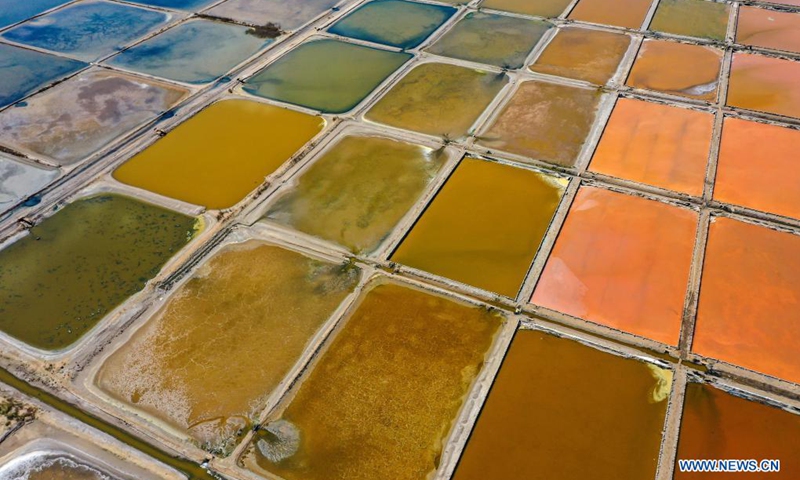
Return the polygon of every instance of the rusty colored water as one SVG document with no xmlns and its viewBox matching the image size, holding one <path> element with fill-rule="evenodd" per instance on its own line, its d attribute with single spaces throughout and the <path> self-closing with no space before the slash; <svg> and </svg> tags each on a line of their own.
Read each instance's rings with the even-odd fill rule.
<svg viewBox="0 0 800 480">
<path fill-rule="evenodd" d="M 595 119 L 601 95 L 600 90 L 578 88 L 535 81 L 530 81 L 522 84 L 488 130 L 480 136 L 479 143 L 483 146 L 565 166 L 574 166 Z"/>
<path fill-rule="evenodd" d="M 255 472 L 269 472 L 288 480 L 424 479 L 436 469 L 442 447 L 473 381 L 479 372 L 501 322 L 499 317 L 479 307 L 469 306 L 396 284 L 381 284 L 369 291 L 305 379 L 288 405 L 260 430 L 243 464 Z"/>
<path fill-rule="evenodd" d="M 349 136 L 343 139 L 320 158 L 300 177 L 295 188 L 277 201 L 266 214 L 264 218 L 340 244 L 355 252 L 368 252 L 376 249 L 418 199 L 442 166 L 446 158 L 442 151 L 434 151 L 429 148 L 378 137 Z"/>
<path fill-rule="evenodd" d="M 566 27 L 561 29 L 530 68 L 532 71 L 581 80 L 604 86 L 614 75 L 632 40 L 627 35 L 574 27 Z"/>
<path fill-rule="evenodd" d="M 566 339 L 562 339 L 540 332 L 523 330 L 518 332 L 504 361 L 455 473 L 454 480 L 506 480 L 529 479 L 568 480 L 585 479 L 600 480 L 638 480 L 654 478 L 671 382 L 672 372 L 643 362 L 614 356 Z"/>
<path fill-rule="evenodd" d="M 788 128 L 734 118 L 726 118 L 724 122 L 714 192 L 714 198 L 720 201 L 748 207 L 758 210 L 800 219 L 800 191 L 797 187 L 800 183 L 800 171 L 797 167 L 797 149 L 800 144 L 800 131 Z"/>
<path fill-rule="evenodd" d="M 743 53 L 734 53 L 727 99 L 727 105 L 731 106 L 800 118 L 800 84 L 797 80 L 800 76 L 800 62 Z"/>
<path fill-rule="evenodd" d="M 742 222 L 727 218 L 716 218 L 711 225 L 704 263 L 693 350 L 701 355 L 718 359 L 800 384 L 800 365 L 797 361 L 797 346 L 800 341 L 800 322 L 796 321 L 800 302 L 797 286 L 800 282 L 800 236 Z"/>
<path fill-rule="evenodd" d="M 93 467 L 78 462 L 67 456 L 48 456 L 39 460 L 35 460 L 36 463 L 27 466 L 26 472 L 17 472 L 22 474 L 21 480 L 111 480 L 117 477 L 110 477 L 106 472 L 102 472 Z"/>
<path fill-rule="evenodd" d="M 101 389 L 133 408 L 143 411 L 187 432 L 204 448 L 219 454 L 227 454 L 263 409 L 265 400 L 298 360 L 312 337 L 347 295 L 353 291 L 359 275 L 358 269 L 319 261 L 278 247 L 252 241 L 227 248 L 216 255 L 176 292 L 153 318 L 103 364 L 95 381 Z"/>
<path fill-rule="evenodd" d="M 737 43 L 791 52 L 800 53 L 800 14 L 775 11 L 748 6 L 742 6 L 739 10 L 736 38 Z"/>
<path fill-rule="evenodd" d="M 716 100 L 722 57 L 722 51 L 712 47 L 686 44 L 662 40 L 644 40 L 627 82 L 628 86 L 704 100 L 711 101 Z"/>
<path fill-rule="evenodd" d="M 533 303 L 577 317 L 671 345 L 677 345 L 688 282 L 697 220 L 696 212 L 651 200 L 592 187 L 583 187 L 578 193 L 532 298 Z"/>
<path fill-rule="evenodd" d="M 465 136 L 478 118 L 508 81 L 506 74 L 497 74 L 443 63 L 426 63 L 413 69 L 370 109 L 365 118 L 372 121 L 432 135 L 454 139 Z"/>
<path fill-rule="evenodd" d="M 650 30 L 678 35 L 711 39 L 721 41 L 725 41 L 730 10 L 730 6 L 725 3 L 702 0 L 660 0 L 653 19 L 650 25 Z"/>
<path fill-rule="evenodd" d="M 562 13 L 571 2 L 571 0 L 539 0 L 532 2 L 529 0 L 485 0 L 479 5 L 483 8 L 500 10 L 545 17 L 557 17 Z"/>
<path fill-rule="evenodd" d="M 539 173 L 471 158 L 465 158 L 391 258 L 393 261 L 510 297 L 515 297 L 544 236 L 562 196 L 567 181 Z"/>
<path fill-rule="evenodd" d="M 676 464 L 674 480 L 739 480 L 761 478 L 780 480 L 794 480 L 800 477 L 800 458 L 797 454 L 797 446 L 800 441 L 800 416 L 777 408 L 738 397 L 708 385 L 689 383 L 687 387 L 678 446 L 677 459 L 774 459 L 780 459 L 781 471 L 762 474 L 725 472 L 721 473 L 698 473 L 680 472 Z"/>
<path fill-rule="evenodd" d="M 323 129 L 325 122 L 322 118 L 252 101 L 242 100 L 222 100 L 203 110 L 114 171 L 113 177 L 121 182 L 180 200 L 214 209 L 223 209 L 233 206 L 263 183 L 265 179 Z"/>
<path fill-rule="evenodd" d="M 580 0 L 569 16 L 570 19 L 599 24 L 610 25 L 634 29 L 639 29 L 644 21 L 651 4 L 653 0 L 614 0 L 613 6 L 605 0 Z"/>
<path fill-rule="evenodd" d="M 603 134 L 590 166 L 592 171 L 697 196 L 702 196 L 714 122 L 714 114 L 632 99 L 620 98 L 617 103 Z"/>
</svg>

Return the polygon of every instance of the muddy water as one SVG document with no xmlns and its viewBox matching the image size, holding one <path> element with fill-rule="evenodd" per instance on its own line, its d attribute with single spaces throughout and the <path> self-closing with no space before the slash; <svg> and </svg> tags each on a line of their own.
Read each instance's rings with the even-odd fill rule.
<svg viewBox="0 0 800 480">
<path fill-rule="evenodd" d="M 800 478 L 800 458 L 797 454 L 797 446 L 800 439 L 800 416 L 777 408 L 738 397 L 708 385 L 689 383 L 687 387 L 678 446 L 677 459 L 781 459 L 780 471 L 763 474 L 764 479 L 787 480 Z M 741 480 L 760 476 L 752 473 L 680 473 L 676 464 L 674 480 Z"/>
<path fill-rule="evenodd" d="M 570 0 L 541 0 L 534 2 L 527 0 L 484 0 L 480 5 L 482 8 L 493 9 L 545 17 L 557 17 L 562 13 L 571 2 Z"/>
<path fill-rule="evenodd" d="M 81 2 L 22 24 L 3 33 L 2 37 L 15 42 L 64 54 L 86 61 L 92 61 L 111 54 L 121 47 L 168 23 L 172 18 L 171 14 L 101 0 Z"/>
<path fill-rule="evenodd" d="M 10 45 L 0 44 L 0 67 L 4 73 L 0 78 L 0 107 L 14 103 L 25 96 L 38 90 L 82 68 L 86 65 L 82 62 L 58 57 Z"/>
<path fill-rule="evenodd" d="M 392 256 L 393 261 L 513 298 L 517 293 L 560 201 L 567 181 L 535 172 L 466 157 Z"/>
<path fill-rule="evenodd" d="M 185 430 L 205 448 L 227 455 L 261 412 L 267 397 L 298 360 L 309 341 L 347 295 L 353 291 L 359 275 L 358 269 L 318 261 L 281 248 L 252 241 L 241 245 L 229 247 L 217 254 L 171 297 L 158 314 L 103 364 L 96 381 L 102 389 L 120 400 Z M 236 359 L 231 359 L 231 352 L 236 352 Z"/>
<path fill-rule="evenodd" d="M 329 113 L 343 113 L 355 107 L 394 71 L 411 58 L 410 54 L 387 51 L 328 39 L 306 42 L 246 81 L 244 88 L 248 93 Z"/>
<path fill-rule="evenodd" d="M 357 253 L 369 252 L 377 248 L 400 220 L 415 203 L 442 166 L 446 158 L 444 154 L 422 146 L 404 143 L 384 138 L 351 136 L 343 139 L 319 159 L 300 177 L 296 186 L 273 205 L 265 215 L 267 219 L 340 244 Z"/>
<path fill-rule="evenodd" d="M 592 187 L 584 187 L 578 192 L 533 296 L 533 303 L 610 327 L 672 345 L 677 345 L 694 244 L 697 213 L 663 203 Z"/>
<path fill-rule="evenodd" d="M 604 0 L 580 0 L 569 15 L 570 19 L 599 24 L 610 25 L 634 29 L 639 29 L 644 21 L 651 4 L 653 0 L 615 0 L 613 8 Z"/>
<path fill-rule="evenodd" d="M 456 12 L 455 8 L 437 5 L 411 2 L 403 0 L 375 0 L 360 7 L 352 13 L 336 23 L 329 29 L 331 33 L 376 43 L 407 49 L 416 47 L 435 31 Z"/>
<path fill-rule="evenodd" d="M 0 251 L 0 330 L 32 346 L 47 350 L 58 350 L 71 345 L 96 324 L 110 311 L 130 296 L 142 289 L 147 281 L 156 275 L 165 262 L 190 241 L 198 227 L 196 219 L 117 195 L 100 195 L 67 205 L 60 211 L 31 229 L 30 234 Z"/>
<path fill-rule="evenodd" d="M 446 64 L 434 63 L 426 63 L 415 68 L 402 79 L 370 109 L 366 115 L 366 119 L 396 127 L 447 138 L 454 139 L 465 136 L 478 118 L 508 81 L 506 74 L 498 74 Z"/>
<path fill-rule="evenodd" d="M 794 13 L 788 13 L 762 9 L 748 6 L 742 6 L 739 11 L 736 38 L 737 43 L 791 52 L 800 53 L 800 14 Z"/>
<path fill-rule="evenodd" d="M 263 39 L 249 33 L 249 27 L 197 19 L 186 22 L 136 46 L 123 52 L 107 63 L 121 68 L 188 83 L 199 84 L 211 82 L 254 54 L 272 41 L 268 39 Z M 214 44 L 213 50 L 207 47 Z"/>
<path fill-rule="evenodd" d="M 552 25 L 547 22 L 503 15 L 472 12 L 467 15 L 426 51 L 439 55 L 512 69 L 516 69 L 522 67 L 527 57 L 544 34 Z"/>
<path fill-rule="evenodd" d="M 116 478 L 93 467 L 79 463 L 67 456 L 48 455 L 41 459 L 38 459 L 37 463 L 25 465 L 27 471 L 19 472 L 20 476 L 15 478 L 22 480 L 111 480 Z M 16 472 L 10 472 L 13 476 Z"/>
<path fill-rule="evenodd" d="M 228 0 L 203 13 L 214 16 L 231 19 L 248 24 L 265 25 L 271 23 L 278 25 L 282 30 L 290 31 L 297 29 L 338 4 L 341 0 L 293 0 L 289 2 L 282 0 Z"/>
<path fill-rule="evenodd" d="M 288 480 L 377 479 L 424 478 L 436 469 L 442 446 L 474 379 L 478 375 L 501 319 L 481 308 L 464 305 L 416 290 L 392 284 L 377 285 L 369 292 L 302 383 L 295 396 L 276 418 L 264 425 L 244 462 L 254 472 L 270 472 Z"/>
<path fill-rule="evenodd" d="M 94 70 L 82 74 L 29 99 L 26 106 L 9 109 L 0 113 L 0 144 L 20 151 L 50 158 L 61 165 L 72 165 L 112 143 L 118 138 L 169 109 L 185 97 L 188 91 L 160 82 L 107 71 Z"/>
<path fill-rule="evenodd" d="M 722 57 L 722 51 L 715 48 L 660 40 L 644 40 L 627 82 L 628 86 L 710 101 L 716 100 Z"/>
<path fill-rule="evenodd" d="M 800 85 L 797 81 L 800 76 L 800 62 L 768 57 L 759 55 L 736 53 L 733 58 L 727 101 L 727 105 L 754 110 L 800 118 Z"/>
<path fill-rule="evenodd" d="M 114 171 L 113 177 L 121 182 L 184 201 L 214 209 L 223 209 L 233 206 L 264 182 L 265 178 L 272 173 L 322 130 L 325 122 L 322 118 L 252 101 L 236 99 L 217 102 L 193 117 Z"/>
<path fill-rule="evenodd" d="M 590 170 L 609 175 L 697 196 L 702 195 L 706 173 L 714 121 L 714 114 L 625 98 L 621 98 L 616 105 L 592 159 Z"/>
<path fill-rule="evenodd" d="M 726 218 L 718 218 L 711 224 L 704 264 L 693 350 L 702 355 L 718 359 L 800 384 L 800 365 L 797 361 L 797 345 L 800 340 L 800 322 L 795 321 L 800 302 L 796 287 L 800 281 L 800 236 L 749 224 Z M 753 285 L 758 285 L 758 295 L 752 295 Z"/>
<path fill-rule="evenodd" d="M 732 118 L 726 118 L 723 125 L 722 138 L 714 191 L 714 198 L 720 201 L 748 207 L 763 211 L 800 219 L 800 189 L 796 188 L 800 183 L 800 169 L 795 168 L 797 164 L 796 155 L 797 147 L 800 143 L 800 131 L 782 127 Z"/>
<path fill-rule="evenodd" d="M 671 383 L 671 372 L 639 361 L 614 356 L 571 341 L 532 331 L 517 332 L 470 438 L 453 480 L 509 480 L 525 478 L 545 478 L 549 480 L 572 480 L 584 478 L 595 480 L 638 480 L 654 478 Z"/>
<path fill-rule="evenodd" d="M 660 0 L 649 30 L 685 36 L 705 38 L 721 41 L 725 41 L 730 10 L 729 4 L 700 0 Z"/>
<path fill-rule="evenodd" d="M 601 95 L 599 90 L 577 88 L 534 81 L 530 81 L 522 84 L 514 95 L 488 130 L 480 136 L 479 143 L 487 148 L 496 149 L 565 166 L 574 166 L 594 121 Z"/>
<path fill-rule="evenodd" d="M 547 74 L 587 81 L 599 85 L 605 85 L 615 74 L 623 57 L 630 46 L 631 39 L 626 35 L 587 29 L 567 27 L 560 30 L 534 64 L 530 67 L 532 71 Z"/>
</svg>

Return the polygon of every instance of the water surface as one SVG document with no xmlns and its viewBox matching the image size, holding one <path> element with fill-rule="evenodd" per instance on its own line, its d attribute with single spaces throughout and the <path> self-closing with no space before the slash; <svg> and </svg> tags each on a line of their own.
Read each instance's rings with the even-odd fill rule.
<svg viewBox="0 0 800 480">
<path fill-rule="evenodd" d="M 650 25 L 650 30 L 678 35 L 705 38 L 721 41 L 726 37 L 730 6 L 725 3 L 700 0 L 660 0 L 655 15 Z"/>
<path fill-rule="evenodd" d="M 570 78 L 589 82 L 599 85 L 605 85 L 615 74 L 631 43 L 631 38 L 627 35 L 583 28 L 571 27 L 565 27 L 560 30 L 537 59 L 530 69 L 535 72 Z"/>
<path fill-rule="evenodd" d="M 289 2 L 285 0 L 229 0 L 203 12 L 209 15 L 226 18 L 253 25 L 262 25 L 273 24 L 286 31 L 295 30 L 337 5 L 342 0 L 293 0 Z"/>
<path fill-rule="evenodd" d="M 10 45 L 0 44 L 0 69 L 3 73 L 0 77 L 0 107 L 14 103 L 27 95 L 36 91 L 85 67 L 85 63 Z"/>
<path fill-rule="evenodd" d="M 57 169 L 48 169 L 19 161 L 8 156 L 0 154 L 0 214 L 39 191 L 61 175 Z"/>
</svg>

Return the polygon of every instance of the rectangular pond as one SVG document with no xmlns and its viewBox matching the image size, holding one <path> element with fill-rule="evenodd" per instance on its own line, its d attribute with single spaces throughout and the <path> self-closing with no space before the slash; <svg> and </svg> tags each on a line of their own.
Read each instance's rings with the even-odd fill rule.
<svg viewBox="0 0 800 480">
<path fill-rule="evenodd" d="M 0 107 L 12 104 L 26 96 L 59 80 L 87 66 L 85 63 L 75 60 L 59 57 L 20 47 L 0 43 L 0 67 L 3 73 L 0 77 Z"/>
</svg>

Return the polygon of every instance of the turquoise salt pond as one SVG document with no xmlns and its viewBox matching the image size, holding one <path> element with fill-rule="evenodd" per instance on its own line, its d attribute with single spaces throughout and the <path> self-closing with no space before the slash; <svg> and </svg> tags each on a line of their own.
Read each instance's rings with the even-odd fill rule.
<svg viewBox="0 0 800 480">
<path fill-rule="evenodd" d="M 5 32 L 1 37 L 14 42 L 60 53 L 86 61 L 91 61 L 109 55 L 158 27 L 167 23 L 173 16 L 167 13 L 104 1 L 92 1 L 79 3 L 24 23 Z"/>
<path fill-rule="evenodd" d="M 194 84 L 209 83 L 220 77 L 240 63 L 256 53 L 273 40 L 253 36 L 248 32 L 252 30 L 248 27 L 220 22 L 198 19 L 183 23 L 112 58 L 108 63 L 113 66 L 174 80 Z"/>
<path fill-rule="evenodd" d="M 290 2 L 285 0 L 229 0 L 212 8 L 204 13 L 212 16 L 234 20 L 248 24 L 257 25 L 275 24 L 285 31 L 294 30 L 309 22 L 338 4 L 341 0 L 294 0 Z"/>
<path fill-rule="evenodd" d="M 27 95 L 85 67 L 84 63 L 10 45 L 0 44 L 0 98 L 0 107 L 14 103 Z"/>
<path fill-rule="evenodd" d="M 408 49 L 418 46 L 434 32 L 456 12 L 455 8 L 451 7 L 419 3 L 402 0 L 375 0 L 362 6 L 332 26 L 328 31 L 335 34 L 375 43 Z"/>
<path fill-rule="evenodd" d="M 244 90 L 251 94 L 313 109 L 328 113 L 344 113 L 354 108 L 391 74 L 411 58 L 410 54 L 382 50 L 329 39 L 322 39 L 302 44 L 245 82 Z"/>
<path fill-rule="evenodd" d="M 40 14 L 51 9 L 67 3 L 70 0 L 4 0 L 0 9 L 0 28 L 6 27 Z"/>
</svg>

